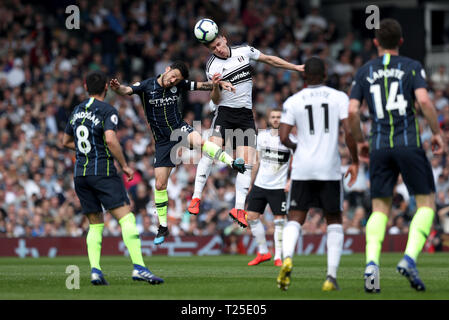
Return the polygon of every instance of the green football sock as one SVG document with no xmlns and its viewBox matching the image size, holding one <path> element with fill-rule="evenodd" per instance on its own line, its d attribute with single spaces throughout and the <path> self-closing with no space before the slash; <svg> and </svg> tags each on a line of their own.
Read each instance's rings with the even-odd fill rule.
<svg viewBox="0 0 449 320">
<path fill-rule="evenodd" d="M 88 254 L 89 261 L 91 266 L 91 268 L 95 268 L 101 270 L 100 264 L 100 260 L 102 244 L 102 234 L 104 226 L 104 222 L 100 224 L 90 224 L 86 239 Z"/>
<path fill-rule="evenodd" d="M 215 143 L 208 141 L 206 141 L 203 145 L 203 146 L 202 150 L 207 154 L 213 159 L 217 159 L 226 164 L 230 166 L 231 166 L 234 159 L 228 154 L 227 153 L 222 151 L 222 148 L 215 144 Z"/>
<path fill-rule="evenodd" d="M 377 211 L 372 213 L 366 225 L 366 263 L 372 261 L 378 265 L 379 263 L 380 255 L 385 234 L 388 218 L 386 214 Z"/>
<path fill-rule="evenodd" d="M 145 267 L 142 256 L 141 249 L 141 243 L 136 225 L 135 215 L 131 212 L 120 219 L 119 222 L 121 226 L 123 240 L 127 248 L 133 264 L 137 264 Z"/>
<path fill-rule="evenodd" d="M 156 190 L 155 188 L 155 204 L 158 216 L 159 222 L 161 226 L 166 227 L 168 226 L 167 221 L 167 216 L 168 198 L 168 194 L 166 189 L 162 190 Z"/>
<path fill-rule="evenodd" d="M 406 248 L 405 253 L 416 261 L 419 254 L 424 246 L 431 229 L 433 223 L 434 215 L 434 209 L 427 207 L 420 207 L 417 211 L 414 217 L 411 222 L 409 230 L 409 234 Z"/>
</svg>

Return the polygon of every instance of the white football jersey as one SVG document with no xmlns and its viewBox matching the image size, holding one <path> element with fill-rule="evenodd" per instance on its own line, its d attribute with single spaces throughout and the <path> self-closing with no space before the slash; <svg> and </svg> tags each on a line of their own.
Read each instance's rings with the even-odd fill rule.
<svg viewBox="0 0 449 320">
<path fill-rule="evenodd" d="M 340 156 L 338 150 L 338 146 L 339 124 L 340 120 L 348 117 L 349 98 L 345 93 L 323 85 L 319 85 L 306 88 L 288 98 L 284 103 L 281 122 L 291 125 L 296 125 L 297 129 L 297 147 L 294 156 L 292 167 L 291 180 L 329 180 L 333 181 L 342 179 Z"/>
<path fill-rule="evenodd" d="M 287 182 L 287 177 L 291 155 L 291 150 L 281 143 L 279 135 L 272 135 L 270 129 L 259 131 L 257 138 L 257 149 L 260 155 L 260 163 L 258 172 L 254 184 L 260 188 L 269 189 L 284 189 Z"/>
<path fill-rule="evenodd" d="M 258 60 L 261 51 L 247 45 L 242 46 L 230 47 L 230 57 L 224 59 L 214 55 L 212 55 L 206 65 L 206 73 L 208 80 L 212 80 L 213 75 L 216 73 L 220 73 L 224 81 L 230 82 L 236 89 L 235 93 L 224 90 L 221 91 L 221 98 L 219 106 L 225 106 L 235 108 L 244 108 L 252 109 L 252 85 L 253 87 L 250 65 L 250 60 Z"/>
</svg>

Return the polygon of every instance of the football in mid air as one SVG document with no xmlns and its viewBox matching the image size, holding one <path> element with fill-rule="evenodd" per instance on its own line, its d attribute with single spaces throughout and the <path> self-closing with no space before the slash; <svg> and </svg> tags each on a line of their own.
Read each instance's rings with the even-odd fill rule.
<svg viewBox="0 0 449 320">
<path fill-rule="evenodd" d="M 208 43 L 213 41 L 218 34 L 218 26 L 213 20 L 205 18 L 206 19 L 202 19 L 197 22 L 194 28 L 194 34 L 198 41 L 202 42 L 203 43 Z"/>
</svg>

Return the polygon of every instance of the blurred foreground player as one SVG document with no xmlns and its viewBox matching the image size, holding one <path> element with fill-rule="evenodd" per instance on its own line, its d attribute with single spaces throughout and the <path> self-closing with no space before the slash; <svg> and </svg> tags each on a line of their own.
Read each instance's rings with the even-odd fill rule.
<svg viewBox="0 0 449 320">
<path fill-rule="evenodd" d="M 286 146 L 295 150 L 293 158 L 290 190 L 288 199 L 289 203 L 288 222 L 284 230 L 283 241 L 283 264 L 277 279 L 278 287 L 283 290 L 287 290 L 290 284 L 290 275 L 293 266 L 292 260 L 301 230 L 306 218 L 307 213 L 310 208 L 322 208 L 327 224 L 327 277 L 322 287 L 323 291 L 339 290 L 336 278 L 343 246 L 344 235 L 342 224 L 343 189 L 340 157 L 338 147 L 339 125 L 341 121 L 345 136 L 345 141 L 351 155 L 352 162 L 347 171 L 345 176 L 351 175 L 348 185 L 352 186 L 356 180 L 358 173 L 358 162 L 357 145 L 351 134 L 348 119 L 348 112 L 349 98 L 345 93 L 323 85 L 325 77 L 325 64 L 320 58 L 309 58 L 305 64 L 305 80 L 308 86 L 286 100 L 280 126 L 280 135 L 282 143 Z M 295 124 L 297 128 L 297 145 L 291 142 L 289 134 Z"/>
<path fill-rule="evenodd" d="M 116 136 L 116 132 L 118 121 L 118 113 L 115 108 L 103 101 L 108 88 L 106 76 L 102 72 L 95 71 L 88 74 L 85 80 L 85 86 L 90 98 L 75 107 L 66 126 L 63 141 L 64 146 L 76 151 L 76 158 L 74 178 L 75 190 L 90 224 L 86 240 L 91 270 L 91 283 L 95 285 L 108 285 L 101 270 L 100 263 L 102 236 L 104 226 L 103 211 L 102 206 L 112 214 L 118 221 L 121 227 L 123 240 L 129 252 L 134 268 L 132 274 L 132 280 L 146 281 L 151 284 L 159 284 L 165 281 L 154 275 L 144 265 L 141 250 L 141 244 L 134 214 L 130 212 L 129 201 L 122 179 L 118 176 L 114 164 L 114 158 L 118 161 L 124 173 L 128 176 L 128 180 L 132 180 L 134 172 L 127 164 L 119 142 Z"/>
<path fill-rule="evenodd" d="M 362 153 L 367 155 L 369 149 L 370 169 L 370 185 L 373 211 L 366 225 L 366 251 L 365 292 L 380 292 L 379 271 L 379 261 L 382 244 L 391 207 L 393 190 L 400 172 L 410 194 L 415 196 L 418 209 L 410 225 L 408 240 L 404 256 L 397 266 L 397 271 L 408 279 L 412 287 L 419 291 L 425 290 L 425 286 L 419 277 L 416 265 L 417 258 L 423 247 L 429 234 L 433 222 L 435 207 L 435 186 L 431 166 L 422 147 L 415 103 L 417 101 L 433 133 L 431 141 L 434 154 L 443 154 L 443 142 L 437 120 L 436 112 L 427 92 L 424 69 L 418 61 L 398 55 L 399 46 L 403 43 L 401 26 L 395 19 L 385 19 L 380 22 L 380 28 L 375 31 L 374 43 L 377 48 L 379 57 L 368 62 L 357 71 L 351 92 L 349 117 L 353 134 L 357 142 L 362 143 Z M 364 98 L 368 104 L 371 117 L 373 119 L 369 144 L 364 141 L 360 125 L 359 107 Z"/>
</svg>

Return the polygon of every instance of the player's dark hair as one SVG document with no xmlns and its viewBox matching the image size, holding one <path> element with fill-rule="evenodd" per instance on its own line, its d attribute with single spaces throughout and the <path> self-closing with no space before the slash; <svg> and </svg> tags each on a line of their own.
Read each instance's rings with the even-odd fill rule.
<svg viewBox="0 0 449 320">
<path fill-rule="evenodd" d="M 107 77 L 106 76 L 103 72 L 97 70 L 91 72 L 86 76 L 85 81 L 89 95 L 99 95 L 103 93 L 104 92 L 107 81 Z"/>
<path fill-rule="evenodd" d="M 170 69 L 172 70 L 177 69 L 179 70 L 183 78 L 184 79 L 188 79 L 189 75 L 189 71 L 187 66 L 184 62 L 177 60 L 179 61 L 176 61 L 170 65 Z"/>
<path fill-rule="evenodd" d="M 319 58 L 315 57 L 312 57 L 305 61 L 305 77 L 308 84 L 318 84 L 323 82 L 325 77 L 325 65 L 323 60 Z"/>
<path fill-rule="evenodd" d="M 388 18 L 389 19 L 384 19 L 380 21 L 379 28 L 375 30 L 375 37 L 379 43 L 382 48 L 387 49 L 394 49 L 398 48 L 400 40 L 402 36 L 402 30 L 401 26 L 397 20 Z"/>
<path fill-rule="evenodd" d="M 215 39 L 224 37 L 225 35 L 222 33 L 218 33 L 214 39 L 210 41 L 206 42 L 203 42 L 201 43 L 209 49 L 209 45 L 214 41 L 215 41 Z"/>
</svg>

